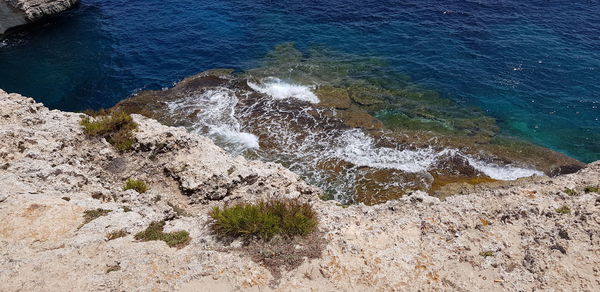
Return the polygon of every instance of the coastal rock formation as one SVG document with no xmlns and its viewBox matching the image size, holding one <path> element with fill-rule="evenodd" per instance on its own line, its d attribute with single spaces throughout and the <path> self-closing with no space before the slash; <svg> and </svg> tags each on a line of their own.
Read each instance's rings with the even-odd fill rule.
<svg viewBox="0 0 600 292">
<path fill-rule="evenodd" d="M 345 202 L 360 202 L 370 205 L 385 202 L 416 190 L 426 191 L 444 195 L 446 186 L 454 183 L 475 184 L 507 180 L 544 173 L 551 176 L 575 172 L 586 164 L 546 148 L 496 135 L 485 142 L 471 135 L 440 133 L 423 129 L 411 130 L 410 126 L 390 128 L 379 119 L 382 111 L 373 111 L 360 105 L 367 103 L 365 89 L 335 87 L 326 85 L 313 88 L 288 83 L 267 77 L 262 84 L 251 77 L 233 73 L 232 70 L 220 69 L 207 71 L 184 79 L 169 89 L 142 91 L 118 103 L 115 107 L 130 112 L 148 115 L 167 125 L 183 126 L 192 131 L 208 136 L 230 152 L 257 155 L 264 160 L 290 165 L 290 169 L 322 188 L 327 194 Z M 460 119 L 462 123 L 473 124 L 472 120 Z M 360 96 L 361 102 L 353 101 L 352 97 Z M 253 149 L 246 152 L 238 150 L 245 147 Z M 439 98 L 437 102 L 449 102 Z M 406 97 L 396 97 L 402 101 Z M 318 102 L 311 102 L 315 98 Z"/>
<path fill-rule="evenodd" d="M 67 10 L 78 4 L 80 0 L 0 0 L 0 34 L 4 33 L 9 29 L 36 21 L 41 19 Z"/>
<path fill-rule="evenodd" d="M 86 137 L 79 123 L 82 114 L 50 110 L 29 98 L 0 91 L 0 221 L 0 291 L 104 291 L 109 290 L 182 291 L 250 289 L 255 291 L 292 290 L 345 291 L 501 290 L 520 291 L 551 290 L 600 291 L 600 256 L 600 195 L 594 187 L 600 186 L 600 162 L 591 163 L 576 173 L 552 177 L 536 177 L 519 180 L 493 189 L 481 188 L 468 194 L 451 196 L 442 201 L 419 190 L 400 199 L 373 206 L 358 205 L 342 206 L 336 202 L 319 200 L 320 192 L 280 165 L 230 156 L 208 139 L 179 128 L 165 126 L 140 115 L 133 115 L 139 126 L 133 151 L 119 153 L 103 139 Z M 284 271 L 278 278 L 242 250 L 241 241 L 222 242 L 210 232 L 209 209 L 230 203 L 280 197 L 295 198 L 311 203 L 320 219 L 320 236 L 325 242 L 320 257 L 306 260 L 298 267 Z M 133 234 L 145 229 L 151 222 L 165 220 L 165 232 L 184 230 L 190 233 L 191 242 L 183 248 L 171 248 L 162 241 L 137 242 Z M 126 178 L 136 178 L 147 182 L 149 190 L 144 193 L 122 189 Z M 97 209 L 105 210 L 91 220 L 85 214 Z"/>
</svg>

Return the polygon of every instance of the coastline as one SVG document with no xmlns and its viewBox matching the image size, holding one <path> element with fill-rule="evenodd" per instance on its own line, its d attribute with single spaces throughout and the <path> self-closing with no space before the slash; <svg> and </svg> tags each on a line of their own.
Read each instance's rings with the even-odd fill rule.
<svg viewBox="0 0 600 292">
<path fill-rule="evenodd" d="M 0 38 L 4 34 L 20 27 L 39 21 L 43 19 L 60 13 L 70 9 L 79 4 L 79 0 L 0 0 Z"/>
<path fill-rule="evenodd" d="M 361 204 L 346 206 L 320 199 L 321 190 L 307 184 L 296 175 L 279 164 L 255 161 L 229 155 L 207 138 L 180 128 L 169 127 L 140 115 L 132 115 L 140 127 L 134 135 L 138 141 L 131 152 L 119 153 L 103 140 L 86 138 L 79 123 L 82 114 L 50 110 L 28 98 L 0 91 L 0 158 L 0 218 L 4 223 L 0 229 L 1 252 L 0 261 L 5 268 L 0 273 L 3 289 L 62 291 L 70 289 L 96 291 L 115 289 L 132 290 L 191 290 L 209 286 L 228 289 L 281 290 L 307 289 L 357 291 L 369 289 L 409 291 L 424 290 L 503 290 L 526 291 L 544 289 L 598 290 L 600 273 L 596 247 L 600 242 L 600 193 L 584 192 L 585 187 L 600 185 L 600 160 L 572 174 L 524 178 L 494 187 L 483 186 L 452 191 L 454 195 L 441 200 L 420 191 L 412 192 L 401 198 L 372 206 Z M 263 198 L 296 198 L 311 203 L 321 222 L 320 235 L 325 241 L 321 256 L 304 262 L 275 280 L 271 272 L 239 249 L 240 242 L 223 243 L 210 233 L 208 209 L 230 203 L 255 201 Z M 187 230 L 192 239 L 189 245 L 180 249 L 170 248 L 161 241 L 139 242 L 131 236 L 155 220 L 167 220 L 166 231 Z M 122 190 L 122 182 L 129 177 L 145 179 L 151 190 L 144 194 Z M 85 225 L 84 211 L 100 208 L 111 211 Z M 124 229 L 129 235 L 109 241 L 106 234 Z M 178 214 L 174 206 L 182 208 L 187 215 Z M 556 212 L 564 206 L 569 206 L 569 212 Z M 565 189 L 575 190 L 577 195 L 566 194 Z"/>
</svg>

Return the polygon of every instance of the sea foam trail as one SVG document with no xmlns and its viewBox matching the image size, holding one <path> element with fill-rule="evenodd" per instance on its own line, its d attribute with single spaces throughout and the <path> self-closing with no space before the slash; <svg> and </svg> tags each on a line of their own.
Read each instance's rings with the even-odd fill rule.
<svg viewBox="0 0 600 292">
<path fill-rule="evenodd" d="M 295 99 L 312 103 L 319 103 L 319 98 L 312 92 L 310 87 L 306 86 L 293 84 L 282 81 L 281 79 L 271 77 L 265 79 L 262 84 L 257 84 L 249 81 L 248 84 L 251 88 L 257 91 L 267 95 L 275 99 L 280 100 L 288 99 L 293 98 Z"/>
<path fill-rule="evenodd" d="M 540 171 L 509 165 L 494 164 L 466 154 L 457 149 L 446 149 L 440 150 L 433 147 L 417 148 L 400 145 L 389 147 L 380 146 L 379 140 L 358 128 L 353 129 L 329 127 L 316 112 L 322 111 L 304 103 L 290 105 L 289 101 L 302 100 L 310 93 L 310 88 L 297 85 L 291 85 L 275 79 L 270 79 L 272 83 L 267 82 L 261 85 L 253 84 L 252 87 L 259 92 L 271 92 L 249 103 L 245 101 L 240 103 L 238 98 L 248 98 L 249 95 L 226 88 L 220 88 L 189 95 L 168 104 L 170 110 L 174 117 L 183 121 L 193 120 L 192 130 L 209 137 L 235 155 L 243 154 L 247 149 L 256 149 L 251 153 L 265 160 L 284 164 L 309 182 L 333 194 L 336 199 L 343 202 L 351 202 L 357 191 L 357 182 L 364 180 L 367 173 L 383 169 L 391 169 L 412 174 L 408 176 L 394 174 L 369 191 L 375 192 L 394 187 L 405 189 L 427 189 L 430 185 L 431 171 L 438 169 L 441 161 L 452 156 L 460 156 L 481 173 L 498 180 L 510 180 L 535 175 L 543 175 Z M 327 164 L 339 162 L 348 162 L 333 175 Z M 269 147 L 259 148 L 258 134 Z"/>
<path fill-rule="evenodd" d="M 363 166 L 384 169 L 395 169 L 413 173 L 427 171 L 434 167 L 440 158 L 449 155 L 458 155 L 467 159 L 470 165 L 493 179 L 502 180 L 514 180 L 519 178 L 537 175 L 543 175 L 543 172 L 533 169 L 523 168 L 510 165 L 503 166 L 482 161 L 464 154 L 456 149 L 445 149 L 441 151 L 437 151 L 431 148 L 424 148 L 416 150 L 398 149 L 383 147 L 376 147 L 374 139 L 368 136 L 362 130 L 350 130 L 344 132 L 338 141 L 338 147 L 334 152 L 335 157 L 346 161 L 358 166 Z"/>
<path fill-rule="evenodd" d="M 238 100 L 234 93 L 229 89 L 223 88 L 224 89 L 211 90 L 198 94 L 191 95 L 176 101 L 167 103 L 169 109 L 171 113 L 184 116 L 188 116 L 195 113 L 196 118 L 194 127 L 194 130 L 203 134 L 207 134 L 211 137 L 225 144 L 230 150 L 234 150 L 240 152 L 246 149 L 259 149 L 259 140 L 257 136 L 243 131 L 240 123 L 236 116 L 235 109 Z"/>
<path fill-rule="evenodd" d="M 411 173 L 425 171 L 435 162 L 437 157 L 444 153 L 437 153 L 433 150 L 428 148 L 416 150 L 401 150 L 392 148 L 380 147 L 376 147 L 374 139 L 368 136 L 361 130 L 346 130 L 341 136 L 337 147 L 334 153 L 335 157 L 346 161 L 358 166 L 364 166 L 376 168 L 396 169 Z"/>
<path fill-rule="evenodd" d="M 528 177 L 536 175 L 540 176 L 545 174 L 542 172 L 534 169 L 524 168 L 514 166 L 510 165 L 501 166 L 496 164 L 488 163 L 470 157 L 466 157 L 470 165 L 476 169 L 482 172 L 488 176 L 494 179 L 501 180 L 513 180 L 524 177 Z"/>
</svg>

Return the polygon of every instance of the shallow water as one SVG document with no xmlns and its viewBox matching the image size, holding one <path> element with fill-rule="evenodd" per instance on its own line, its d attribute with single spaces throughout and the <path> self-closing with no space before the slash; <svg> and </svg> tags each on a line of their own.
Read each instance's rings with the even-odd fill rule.
<svg viewBox="0 0 600 292">
<path fill-rule="evenodd" d="M 584 161 L 600 160 L 600 5 L 598 1 L 555 2 L 541 1 L 403 1 L 284 1 L 196 1 L 186 0 L 169 2 L 149 0 L 142 3 L 120 0 L 87 0 L 77 9 L 24 33 L 18 34 L 0 43 L 0 88 L 34 97 L 51 107 L 69 110 L 106 107 L 139 90 L 167 87 L 184 77 L 211 68 L 225 67 L 243 70 L 257 67 L 259 60 L 277 44 L 292 41 L 303 51 L 319 45 L 360 58 L 374 57 L 383 60 L 392 71 L 407 74 L 416 84 L 439 91 L 444 96 L 464 105 L 477 106 L 496 119 L 502 131 L 559 151 Z"/>
</svg>

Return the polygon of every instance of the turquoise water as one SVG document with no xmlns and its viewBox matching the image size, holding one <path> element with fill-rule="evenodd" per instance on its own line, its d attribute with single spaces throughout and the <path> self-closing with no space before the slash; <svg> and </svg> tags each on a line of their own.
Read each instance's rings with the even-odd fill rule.
<svg viewBox="0 0 600 292">
<path fill-rule="evenodd" d="M 122 0 L 87 0 L 77 9 L 0 42 L 0 88 L 33 97 L 53 108 L 69 110 L 108 107 L 139 90 L 164 88 L 185 77 L 207 69 L 225 67 L 241 70 L 257 67 L 261 58 L 277 44 L 292 41 L 302 50 L 322 46 L 361 58 L 376 57 L 385 60 L 390 70 L 409 75 L 415 82 L 467 106 L 478 106 L 498 120 L 503 132 L 556 150 L 587 162 L 600 159 L 600 1 L 594 1 L 443 1 L 201 1 L 184 0 L 171 2 L 147 0 L 142 3 Z"/>
</svg>

